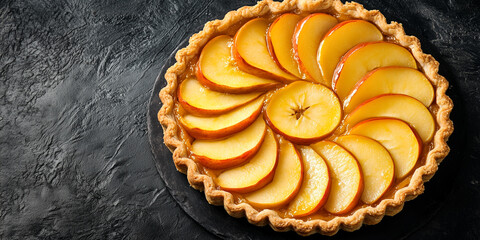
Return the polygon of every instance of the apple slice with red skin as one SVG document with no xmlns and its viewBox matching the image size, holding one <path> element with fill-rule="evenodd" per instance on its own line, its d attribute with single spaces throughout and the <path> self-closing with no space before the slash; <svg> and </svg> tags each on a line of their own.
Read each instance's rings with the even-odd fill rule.
<svg viewBox="0 0 480 240">
<path fill-rule="evenodd" d="M 254 100 L 256 98 L 262 94 L 257 92 L 242 94 L 232 94 L 213 91 L 203 86 L 195 78 L 189 78 L 182 81 L 177 92 L 178 101 L 182 106 L 186 110 L 190 113 L 200 116 L 206 116 L 222 114 L 232 110 Z"/>
<path fill-rule="evenodd" d="M 262 96 L 249 103 L 224 114 L 218 115 L 217 116 L 203 117 L 195 116 L 190 114 L 182 115 L 177 114 L 178 122 L 182 125 L 189 135 L 197 139 L 215 139 L 222 138 L 241 131 L 255 121 L 261 112 L 265 97 Z"/>
<path fill-rule="evenodd" d="M 406 95 L 398 94 L 385 94 L 370 99 L 362 103 L 349 114 L 347 116 L 344 121 L 345 125 L 350 128 L 361 121 L 369 118 L 384 117 L 396 118 L 404 121 L 411 125 L 416 131 L 424 143 L 429 142 L 432 138 L 435 132 L 435 122 L 431 113 L 423 104 L 416 99 Z"/>
<path fill-rule="evenodd" d="M 263 187 L 273 179 L 278 160 L 278 144 L 271 130 L 267 128 L 265 138 L 258 152 L 245 164 L 225 171 L 219 174 L 215 181 L 219 185 L 221 189 L 228 191 L 243 193 L 251 192 L 259 189 Z"/>
<path fill-rule="evenodd" d="M 238 67 L 231 55 L 231 47 L 233 44 L 233 40 L 230 36 L 224 35 L 220 35 L 210 40 L 204 47 L 199 58 L 196 70 L 196 75 L 199 82 L 203 85 L 214 91 L 230 93 L 246 93 L 266 91 L 275 87 L 281 85 L 279 82 L 249 74 L 238 69 Z"/>
<path fill-rule="evenodd" d="M 327 82 L 327 86 L 331 86 L 333 74 L 336 67 L 342 56 L 352 48 L 358 44 L 366 42 L 380 41 L 383 40 L 383 36 L 376 26 L 369 22 L 362 20 L 350 20 L 341 22 L 327 32 L 320 45 L 318 51 L 317 60 L 319 64 L 323 79 Z"/>
<path fill-rule="evenodd" d="M 267 127 L 261 115 L 257 120 L 248 127 L 242 131 L 234 134 L 224 139 L 210 140 L 194 140 L 191 146 L 191 151 L 194 159 L 202 164 L 202 165 L 212 169 L 224 169 L 242 164 L 257 152 L 263 142 Z"/>
<path fill-rule="evenodd" d="M 331 90 L 321 84 L 317 84 L 303 81 L 297 81 L 279 90 L 272 95 L 266 107 L 265 116 L 267 123 L 272 129 L 294 143 L 301 144 L 309 144 L 322 139 L 326 137 L 332 133 L 340 123 L 342 117 L 342 113 L 339 100 Z"/>
<path fill-rule="evenodd" d="M 234 44 L 232 50 L 232 54 L 240 69 L 241 70 L 248 73 L 263 77 L 276 79 L 285 82 L 291 82 L 298 78 L 284 71 L 276 63 L 270 54 L 267 44 L 267 33 L 269 25 L 268 21 L 263 18 L 255 18 L 244 24 L 237 32 L 234 38 Z"/>
<path fill-rule="evenodd" d="M 270 53 L 276 63 L 284 70 L 297 77 L 301 79 L 305 79 L 305 77 L 301 71 L 299 66 L 293 55 L 293 50 L 292 39 L 297 23 L 302 19 L 299 15 L 291 13 L 286 13 L 277 18 L 270 26 L 268 30 L 267 37 L 267 46 Z"/>
<path fill-rule="evenodd" d="M 354 208 L 357 204 L 363 192 L 363 178 L 360 166 L 354 156 L 338 144 L 330 141 L 322 141 L 317 143 L 310 145 L 326 162 L 330 172 L 331 180 L 331 187 L 329 196 L 324 208 L 327 211 L 334 214 L 345 214 Z"/>
<path fill-rule="evenodd" d="M 328 168 L 323 158 L 319 155 L 311 148 L 307 146 L 299 146 L 298 148 L 301 156 L 304 168 L 304 173 L 303 182 L 299 191 L 295 198 L 290 203 L 287 210 L 287 215 L 295 217 L 301 217 L 309 215 L 317 211 L 326 203 L 330 189 L 330 176 Z"/>
<path fill-rule="evenodd" d="M 395 175 L 397 179 L 401 179 L 408 175 L 413 170 L 422 150 L 422 142 L 413 129 L 406 123 L 398 119 L 386 118 L 375 118 L 373 119 L 368 119 L 357 124 L 348 132 L 351 134 L 360 135 L 374 139 L 384 146 L 390 153 L 395 165 Z"/>
<path fill-rule="evenodd" d="M 367 204 L 372 204 L 379 200 L 390 187 L 394 181 L 394 174 L 395 172 L 394 163 L 390 154 L 380 143 L 370 138 L 358 135 L 346 135 L 338 138 L 334 141 L 354 155 L 361 167 L 363 175 L 364 185 L 363 193 L 361 197 L 361 201 Z"/>
<path fill-rule="evenodd" d="M 415 69 L 404 67 L 386 67 L 378 68 L 370 72 L 366 75 L 357 83 L 352 91 L 343 103 L 345 113 L 351 112 L 356 106 L 369 99 L 379 95 L 391 93 L 408 95 L 415 98 L 421 102 L 428 108 L 431 104 L 435 95 L 434 90 L 431 84 L 424 74 Z"/>
<path fill-rule="evenodd" d="M 320 69 L 317 62 L 317 53 L 320 42 L 328 31 L 338 23 L 338 20 L 334 17 L 328 14 L 320 13 L 316 13 L 309 15 L 297 23 L 292 41 L 293 42 L 294 56 L 298 63 L 303 73 L 306 73 L 307 78 L 316 82 L 326 84 L 326 83 L 322 77 Z"/>
<path fill-rule="evenodd" d="M 303 179 L 303 167 L 300 155 L 292 143 L 283 139 L 279 139 L 280 150 L 278 162 L 273 180 L 268 184 L 259 190 L 246 194 L 245 199 L 253 206 L 261 208 L 276 208 L 285 205 L 293 199 L 299 190 Z"/>
<path fill-rule="evenodd" d="M 416 61 L 410 52 L 405 48 L 397 44 L 386 42 L 369 42 L 356 45 L 356 46 L 348 51 L 341 59 L 334 72 L 332 82 L 332 86 L 342 102 L 352 90 L 357 82 L 370 71 L 376 68 L 388 66 L 395 66 L 417 68 Z"/>
</svg>

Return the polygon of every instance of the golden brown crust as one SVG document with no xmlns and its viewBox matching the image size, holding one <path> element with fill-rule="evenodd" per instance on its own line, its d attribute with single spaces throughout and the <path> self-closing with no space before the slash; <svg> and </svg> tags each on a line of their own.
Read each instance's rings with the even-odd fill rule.
<svg viewBox="0 0 480 240">
<path fill-rule="evenodd" d="M 215 20 L 205 24 L 204 29 L 190 38 L 188 46 L 178 51 L 175 57 L 177 62 L 166 71 L 165 78 L 168 85 L 161 90 L 159 95 L 163 105 L 158 114 L 158 118 L 164 130 L 164 141 L 168 148 L 172 150 L 174 162 L 178 170 L 186 174 L 190 185 L 196 189 L 205 191 L 206 198 L 210 204 L 223 205 L 230 215 L 236 217 L 246 217 L 250 223 L 261 226 L 268 224 L 276 231 L 294 230 L 301 235 L 309 235 L 317 232 L 326 235 L 333 235 L 340 229 L 351 231 L 358 229 L 363 224 L 376 224 L 386 215 L 393 215 L 402 210 L 405 201 L 410 200 L 422 193 L 424 189 L 424 182 L 429 180 L 437 170 L 437 165 L 448 155 L 449 149 L 446 143 L 453 130 L 453 122 L 448 118 L 453 106 L 451 99 L 445 94 L 449 84 L 446 79 L 438 74 L 439 63 L 431 56 L 422 52 L 419 40 L 415 37 L 406 35 L 401 24 L 394 22 L 388 23 L 383 15 L 377 10 L 368 11 L 360 4 L 352 2 L 344 4 L 337 0 L 287 0 L 281 3 L 270 0 L 264 0 L 251 7 L 244 7 L 226 14 L 223 20 Z M 247 203 L 235 203 L 233 195 L 229 192 L 217 189 L 211 177 L 201 173 L 195 162 L 188 157 L 187 146 L 180 136 L 181 132 L 174 116 L 174 111 L 177 87 L 179 83 L 179 76 L 185 73 L 195 56 L 199 55 L 202 48 L 209 40 L 218 35 L 227 32 L 230 26 L 254 17 L 263 16 L 267 14 L 278 14 L 287 12 L 301 13 L 306 12 L 326 12 L 332 14 L 341 19 L 347 18 L 363 19 L 373 23 L 382 31 L 385 36 L 395 38 L 397 43 L 409 49 L 423 70 L 425 74 L 435 87 L 436 94 L 435 103 L 439 106 L 434 111 L 437 126 L 437 130 L 432 141 L 432 146 L 426 157 L 425 164 L 415 170 L 408 185 L 396 191 L 393 199 L 383 199 L 375 206 L 364 207 L 353 211 L 349 216 L 337 216 L 328 221 L 322 220 L 303 220 L 280 217 L 276 211 L 266 209 L 259 212 Z"/>
</svg>

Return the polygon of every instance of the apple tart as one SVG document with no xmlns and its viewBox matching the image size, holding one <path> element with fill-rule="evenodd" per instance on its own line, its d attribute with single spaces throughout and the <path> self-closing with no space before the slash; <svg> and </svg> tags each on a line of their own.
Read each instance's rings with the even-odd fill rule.
<svg viewBox="0 0 480 240">
<path fill-rule="evenodd" d="M 433 57 L 422 52 L 419 41 L 416 37 L 406 35 L 401 25 L 395 22 L 388 23 L 380 11 L 366 11 L 362 5 L 353 2 L 344 4 L 337 0 L 276 2 L 265 0 L 252 7 L 244 7 L 226 14 L 223 20 L 216 20 L 206 23 L 203 30 L 191 37 L 187 47 L 178 51 L 175 64 L 164 74 L 168 85 L 160 91 L 159 96 L 163 104 L 157 116 L 164 130 L 164 142 L 173 153 L 173 160 L 178 170 L 186 174 L 191 186 L 204 192 L 208 202 L 215 205 L 224 205 L 226 211 L 233 217 L 246 217 L 250 223 L 257 225 L 269 225 L 276 231 L 294 230 L 301 235 L 317 233 L 333 235 L 340 229 L 351 231 L 358 229 L 363 224 L 376 224 L 386 215 L 393 215 L 400 211 L 406 201 L 414 198 L 423 192 L 425 183 L 435 174 L 438 165 L 450 151 L 446 143 L 453 130 L 453 125 L 449 118 L 453 103 L 445 93 L 449 84 L 438 72 L 439 64 Z"/>
</svg>

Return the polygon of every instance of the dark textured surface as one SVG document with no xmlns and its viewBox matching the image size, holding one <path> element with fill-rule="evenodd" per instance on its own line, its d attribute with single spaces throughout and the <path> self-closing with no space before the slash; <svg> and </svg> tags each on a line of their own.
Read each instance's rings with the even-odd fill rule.
<svg viewBox="0 0 480 240">
<path fill-rule="evenodd" d="M 168 150 L 159 143 L 153 147 L 159 157 L 155 160 L 150 150 L 147 132 L 147 108 L 156 77 L 174 49 L 186 38 L 200 29 L 206 21 L 221 17 L 227 12 L 243 5 L 252 5 L 254 1 L 105 1 L 23 1 L 0 1 L 0 239 L 159 239 L 272 238 L 284 239 L 297 237 L 294 233 L 278 234 L 266 227 L 260 228 L 249 225 L 246 220 L 230 218 L 222 208 L 208 205 L 202 194 L 188 187 L 185 176 L 175 171 Z M 426 186 L 426 192 L 415 200 L 407 203 L 403 211 L 394 217 L 387 217 L 378 225 L 365 227 L 353 233 L 340 232 L 333 239 L 351 239 L 355 238 L 390 239 L 480 239 L 480 50 L 480 6 L 476 0 L 439 1 L 429 0 L 360 1 L 368 9 L 380 9 L 387 19 L 402 22 L 407 33 L 419 37 L 424 51 L 433 55 L 441 64 L 441 72 L 451 83 L 449 94 L 454 100 L 455 108 L 452 114 L 456 129 L 449 142 L 452 150 L 433 179 Z M 161 134 L 157 129 L 152 125 L 152 133 Z"/>
</svg>

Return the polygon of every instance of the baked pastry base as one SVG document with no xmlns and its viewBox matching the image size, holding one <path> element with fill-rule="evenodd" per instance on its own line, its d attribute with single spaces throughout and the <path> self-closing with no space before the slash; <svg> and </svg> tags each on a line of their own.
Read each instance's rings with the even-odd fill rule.
<svg viewBox="0 0 480 240">
<path fill-rule="evenodd" d="M 351 231 L 358 229 L 363 224 L 376 224 L 386 215 L 394 215 L 402 209 L 405 202 L 414 198 L 423 192 L 424 188 L 423 184 L 433 176 L 437 169 L 438 165 L 449 152 L 446 142 L 453 130 L 453 124 L 448 117 L 454 104 L 445 93 L 448 87 L 448 82 L 438 74 L 438 62 L 431 56 L 422 52 L 419 40 L 415 37 L 406 35 L 400 23 L 393 22 L 388 24 L 384 16 L 378 10 L 367 11 L 358 3 L 342 3 L 338 0 L 310 1 L 286 1 L 282 3 L 264 0 L 251 7 L 244 7 L 226 14 L 223 20 L 215 20 L 205 24 L 204 29 L 190 38 L 188 46 L 177 52 L 176 57 L 177 62 L 167 70 L 165 77 L 168 85 L 160 91 L 159 95 L 163 104 L 158 114 L 158 119 L 164 129 L 164 141 L 166 145 L 172 152 L 175 165 L 180 172 L 185 173 L 191 186 L 204 192 L 208 203 L 216 205 L 224 205 L 225 210 L 233 217 L 246 217 L 250 223 L 261 226 L 268 224 L 276 231 L 284 231 L 293 230 L 302 235 L 309 235 L 317 232 L 327 235 L 333 235 L 340 229 Z M 437 130 L 431 144 L 431 148 L 425 158 L 423 165 L 415 169 L 408 185 L 396 191 L 392 199 L 384 199 L 374 206 L 363 207 L 355 210 L 345 216 L 336 216 L 329 220 L 314 219 L 305 221 L 300 219 L 282 218 L 276 211 L 267 209 L 259 211 L 246 202 L 235 202 L 235 197 L 229 192 L 217 189 L 211 177 L 203 173 L 195 161 L 188 157 L 187 145 L 185 139 L 189 139 L 177 124 L 174 115 L 176 92 L 179 81 L 195 62 L 203 46 L 212 38 L 221 34 L 233 34 L 239 26 L 250 19 L 255 17 L 281 14 L 286 12 L 304 13 L 317 12 L 325 12 L 333 15 L 340 19 L 363 19 L 373 23 L 389 38 L 394 39 L 396 43 L 409 49 L 417 61 L 421 69 L 435 88 L 436 97 L 432 111 L 437 124 Z"/>
</svg>

